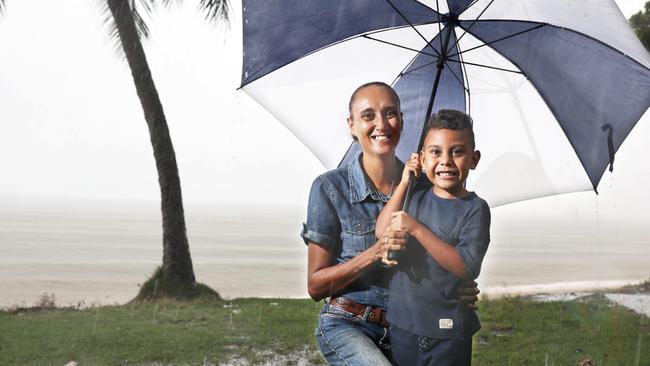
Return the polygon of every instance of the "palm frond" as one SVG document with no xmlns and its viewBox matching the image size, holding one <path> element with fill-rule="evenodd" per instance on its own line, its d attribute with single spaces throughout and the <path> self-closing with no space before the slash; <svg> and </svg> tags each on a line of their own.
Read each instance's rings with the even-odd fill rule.
<svg viewBox="0 0 650 366">
<path fill-rule="evenodd" d="M 230 5 L 228 0 L 200 0 L 200 8 L 205 11 L 206 15 L 206 19 L 211 22 L 217 22 L 222 20 L 228 23 L 229 19 L 229 11 Z"/>
<path fill-rule="evenodd" d="M 157 1 L 153 0 L 139 0 L 139 3 L 141 7 L 145 10 L 147 14 L 151 15 L 153 7 L 155 7 Z M 135 3 L 135 0 L 131 0 L 131 9 L 137 9 L 137 7 Z"/>
<path fill-rule="evenodd" d="M 142 9 L 147 15 L 151 15 L 155 3 L 151 0 L 139 0 L 139 7 L 134 0 L 129 0 L 129 5 L 138 33 L 139 39 L 148 39 L 150 36 L 150 32 L 142 13 L 139 9 Z M 108 6 L 107 0 L 98 0 L 101 14 L 103 17 L 103 22 L 107 25 L 109 34 L 109 40 L 112 44 L 114 50 L 120 58 L 126 59 L 124 53 L 118 31 L 114 18 Z"/>
<path fill-rule="evenodd" d="M 148 39 L 150 35 L 149 29 L 145 21 L 136 7 L 131 7 L 131 11 L 138 31 L 138 36 L 142 39 Z"/>
<path fill-rule="evenodd" d="M 138 36 L 142 39 L 148 39 L 151 34 L 148 26 L 145 20 L 145 16 L 150 17 L 155 9 L 158 5 L 167 6 L 174 4 L 179 5 L 184 1 L 182 0 L 123 0 L 128 2 L 135 23 L 138 31 Z M 199 8 L 206 14 L 205 18 L 210 22 L 229 21 L 229 15 L 230 5 L 228 0 L 199 0 Z M 123 51 L 116 25 L 107 3 L 107 0 L 97 0 L 99 4 L 104 19 L 104 23 L 108 26 L 109 35 L 109 39 L 113 44 L 115 51 L 121 56 L 123 56 Z M 0 0 L 0 14 L 4 7 L 5 0 Z"/>
<path fill-rule="evenodd" d="M 180 5 L 182 2 L 182 0 L 159 0 L 157 1 L 161 1 L 163 6 L 168 6 L 173 3 L 177 4 L 175 5 Z M 152 1 L 155 5 L 156 1 L 154 0 L 149 0 Z"/>
<path fill-rule="evenodd" d="M 100 14 L 103 18 L 103 22 L 107 27 L 108 31 L 109 41 L 114 51 L 122 61 L 126 59 L 119 35 L 119 33 L 114 19 L 106 0 L 97 0 L 100 10 Z"/>
<path fill-rule="evenodd" d="M 134 0 L 129 1 L 129 6 L 137 28 L 139 37 L 141 38 L 148 39 L 150 35 L 150 32 L 142 13 Z M 99 0 L 101 14 L 104 16 L 104 23 L 108 25 L 109 29 L 109 33 L 111 40 L 117 43 L 119 48 L 119 35 L 112 15 L 109 8 L 106 0 Z M 140 7 L 149 15 L 152 13 L 152 4 L 146 0 L 139 0 Z"/>
</svg>

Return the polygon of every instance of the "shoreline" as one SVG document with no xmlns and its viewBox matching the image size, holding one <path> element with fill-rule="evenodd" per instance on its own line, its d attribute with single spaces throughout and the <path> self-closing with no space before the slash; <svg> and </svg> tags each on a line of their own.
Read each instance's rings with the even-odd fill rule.
<svg viewBox="0 0 650 366">
<path fill-rule="evenodd" d="M 611 292 L 618 293 L 627 291 L 629 294 L 631 288 L 635 288 L 648 283 L 649 278 L 641 279 L 636 279 L 589 281 L 571 281 L 537 284 L 505 286 L 492 286 L 481 289 L 480 300 L 495 299 L 506 297 L 513 297 L 543 295 L 581 294 L 599 292 Z M 116 296 L 105 296 L 101 297 L 83 296 L 75 300 L 68 296 L 60 296 L 53 292 L 45 292 L 37 295 L 30 301 L 24 299 L 17 301 L 0 302 L 0 311 L 4 311 L 19 308 L 26 308 L 39 307 L 44 301 L 51 300 L 57 308 L 66 307 L 84 308 L 108 306 L 123 306 L 138 293 L 135 285 L 132 294 L 127 296 L 120 296 L 120 302 Z M 224 297 L 222 301 L 231 301 L 237 299 L 255 298 L 260 299 L 309 299 L 309 296 L 276 296 L 262 295 L 260 296 L 252 296 Z M 648 291 L 645 287 L 644 291 Z"/>
<path fill-rule="evenodd" d="M 571 281 L 537 284 L 523 285 L 501 286 L 494 286 L 488 287 L 484 290 L 481 290 L 481 295 L 485 295 L 489 298 L 499 298 L 509 296 L 525 296 L 547 294 L 558 294 L 580 292 L 601 292 L 609 290 L 620 290 L 626 287 L 642 285 L 649 278 L 637 279 L 610 280 L 590 281 Z"/>
</svg>

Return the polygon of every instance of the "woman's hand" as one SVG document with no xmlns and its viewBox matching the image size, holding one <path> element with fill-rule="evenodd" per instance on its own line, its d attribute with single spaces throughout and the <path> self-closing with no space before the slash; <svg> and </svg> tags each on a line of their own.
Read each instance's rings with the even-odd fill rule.
<svg viewBox="0 0 650 366">
<path fill-rule="evenodd" d="M 421 169 L 421 165 L 419 159 L 419 154 L 418 153 L 411 154 L 411 159 L 406 162 L 405 165 L 400 183 L 401 184 L 408 184 L 409 179 L 410 175 L 414 175 L 416 177 L 420 175 Z"/>
<path fill-rule="evenodd" d="M 401 231 L 396 231 L 389 227 L 388 227 L 379 239 L 376 245 L 377 247 L 377 253 L 380 257 L 381 262 L 386 265 L 390 267 L 394 266 L 399 263 L 388 259 L 388 253 L 391 251 L 400 251 L 405 250 L 408 238 L 408 233 Z"/>
<path fill-rule="evenodd" d="M 478 300 L 478 295 L 480 291 L 476 282 L 471 280 L 466 280 L 457 288 L 455 292 L 459 299 L 467 304 L 468 308 L 473 310 L 477 310 L 479 306 L 475 305 Z"/>
</svg>

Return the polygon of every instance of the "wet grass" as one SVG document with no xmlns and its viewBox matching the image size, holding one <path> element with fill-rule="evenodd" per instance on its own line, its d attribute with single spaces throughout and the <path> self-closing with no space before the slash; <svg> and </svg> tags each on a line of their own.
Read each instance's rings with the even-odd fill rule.
<svg viewBox="0 0 650 366">
<path fill-rule="evenodd" d="M 576 365 L 584 359 L 591 359 L 594 365 L 650 365 L 650 321 L 647 316 L 640 315 L 622 307 L 612 305 L 601 293 L 586 298 L 568 302 L 537 303 L 521 298 L 504 298 L 497 300 L 482 301 L 479 313 L 483 328 L 474 336 L 473 351 L 474 365 Z"/>
<path fill-rule="evenodd" d="M 174 301 L 89 308 L 85 309 L 57 308 L 24 309 L 0 312 L 0 365 L 64 365 L 73 360 L 82 365 L 178 364 L 203 365 L 224 363 L 239 364 L 246 360 L 251 364 L 274 362 L 279 365 L 297 364 L 299 359 L 308 364 L 323 364 L 313 335 L 320 304 L 306 299 L 238 299 L 230 301 L 206 301 L 178 302 Z M 585 300 L 562 303 L 534 303 L 524 298 L 507 298 L 495 300 L 482 300 L 479 304 L 483 328 L 474 338 L 474 365 L 576 365 L 581 359 L 590 358 L 598 365 L 650 365 L 650 322 L 648 318 L 611 304 L 601 295 L 595 295 Z"/>
<path fill-rule="evenodd" d="M 35 311 L 0 312 L 0 365 L 64 365 L 73 360 L 81 365 L 184 364 L 196 365 L 213 364 L 229 360 L 245 358 L 254 363 L 272 358 L 271 350 L 280 355 L 290 355 L 311 350 L 317 355 L 314 334 L 320 305 L 310 300 L 264 299 L 239 299 L 231 301 L 220 301 L 166 302 L 99 307 L 81 310 L 71 309 L 43 309 Z"/>
</svg>

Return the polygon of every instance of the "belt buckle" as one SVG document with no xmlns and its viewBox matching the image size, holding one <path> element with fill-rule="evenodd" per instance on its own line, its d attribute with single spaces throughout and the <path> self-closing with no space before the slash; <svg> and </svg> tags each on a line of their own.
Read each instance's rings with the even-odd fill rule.
<svg viewBox="0 0 650 366">
<path fill-rule="evenodd" d="M 375 319 L 375 313 L 376 312 L 372 311 L 368 314 L 368 318 L 370 321 L 374 321 Z"/>
<path fill-rule="evenodd" d="M 368 305 L 365 310 L 362 316 L 362 319 L 365 321 L 372 321 L 374 318 L 374 312 L 372 311 L 372 307 Z"/>
</svg>

